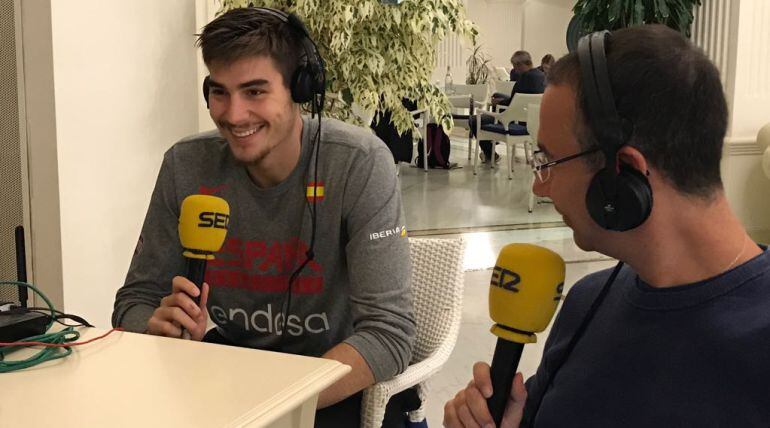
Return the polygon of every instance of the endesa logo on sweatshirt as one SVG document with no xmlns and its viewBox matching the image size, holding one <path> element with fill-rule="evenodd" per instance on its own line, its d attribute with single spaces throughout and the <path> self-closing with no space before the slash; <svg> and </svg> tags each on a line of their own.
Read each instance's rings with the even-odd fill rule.
<svg viewBox="0 0 770 428">
<path fill-rule="evenodd" d="M 215 259 L 209 261 L 205 279 L 212 287 L 235 288 L 258 292 L 281 293 L 287 291 L 289 277 L 299 265 L 305 261 L 308 245 L 296 237 L 283 241 L 242 240 L 236 237 L 230 237 L 225 242 L 221 250 L 215 255 Z M 323 267 L 313 259 L 303 270 L 292 286 L 292 292 L 296 294 L 318 294 L 324 291 Z"/>
<path fill-rule="evenodd" d="M 326 312 L 306 314 L 302 316 L 291 314 L 285 319 L 280 307 L 274 307 L 269 303 L 265 309 L 260 309 L 249 312 L 245 309 L 237 307 L 225 308 L 215 305 L 211 306 L 211 316 L 220 325 L 233 325 L 248 331 L 278 335 L 282 335 L 285 328 L 287 334 L 297 337 L 307 334 L 321 334 L 330 330 L 329 320 Z"/>
<path fill-rule="evenodd" d="M 372 241 L 385 238 L 392 237 L 407 237 L 407 230 L 405 225 L 401 225 L 403 226 L 398 226 L 394 228 L 380 231 L 369 234 L 369 240 Z"/>
</svg>

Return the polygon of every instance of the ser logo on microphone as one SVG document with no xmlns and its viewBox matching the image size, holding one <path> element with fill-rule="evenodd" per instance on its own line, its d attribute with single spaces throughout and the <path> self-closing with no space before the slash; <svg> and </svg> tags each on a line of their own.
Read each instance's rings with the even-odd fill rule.
<svg viewBox="0 0 770 428">
<path fill-rule="evenodd" d="M 202 228 L 210 228 L 227 229 L 229 222 L 229 215 L 221 213 L 211 212 L 200 212 L 199 217 L 200 223 L 198 223 L 197 227 Z"/>
<path fill-rule="evenodd" d="M 521 276 L 514 272 L 499 266 L 495 266 L 492 273 L 491 285 L 515 292 L 519 292 L 519 290 L 516 286 L 521 282 Z"/>
</svg>

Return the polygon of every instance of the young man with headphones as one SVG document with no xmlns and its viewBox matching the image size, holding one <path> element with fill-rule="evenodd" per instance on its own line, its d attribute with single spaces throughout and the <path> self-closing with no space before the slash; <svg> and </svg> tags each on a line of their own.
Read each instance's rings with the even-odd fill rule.
<svg viewBox="0 0 770 428">
<path fill-rule="evenodd" d="M 702 52 L 674 30 L 658 25 L 648 25 L 583 37 L 577 52 L 567 55 L 553 66 L 542 102 L 535 193 L 550 197 L 573 231 L 576 244 L 586 251 L 598 251 L 621 261 L 615 269 L 590 274 L 572 286 L 551 329 L 539 369 L 524 385 L 521 373 L 515 376 L 502 427 L 533 426 L 649 427 L 670 426 L 770 426 L 770 363 L 770 253 L 752 241 L 726 201 L 720 174 L 720 158 L 729 115 L 718 72 Z M 489 365 L 477 362 L 470 384 L 445 405 L 445 425 L 450 428 L 494 425 L 485 400 L 492 394 Z"/>
<path fill-rule="evenodd" d="M 389 149 L 368 130 L 321 117 L 325 87 L 323 62 L 303 23 L 295 16 L 271 8 L 246 8 L 229 11 L 205 26 L 198 41 L 210 74 L 204 82 L 204 96 L 217 130 L 185 138 L 166 152 L 134 257 L 124 286 L 117 293 L 112 324 L 134 331 L 179 338 L 187 329 L 192 339 L 334 359 L 352 367 L 352 372 L 320 394 L 316 426 L 358 426 L 361 390 L 377 381 L 385 380 L 404 370 L 411 360 L 414 330 L 410 283 L 411 265 L 398 183 Z M 187 195 L 212 194 L 227 200 L 231 208 L 227 239 L 215 260 L 210 261 L 202 292 L 183 276 L 185 264 L 177 233 L 180 204 Z M 310 103 L 311 117 L 301 115 L 302 103 Z M 205 332 L 209 314 L 217 328 Z M 199 306 L 192 296 L 201 297 Z"/>
</svg>

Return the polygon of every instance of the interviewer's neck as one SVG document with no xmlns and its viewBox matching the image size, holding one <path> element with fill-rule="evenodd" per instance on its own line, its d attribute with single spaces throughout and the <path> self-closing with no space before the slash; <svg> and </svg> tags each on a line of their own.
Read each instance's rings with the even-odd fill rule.
<svg viewBox="0 0 770 428">
<path fill-rule="evenodd" d="M 662 288 L 693 283 L 714 277 L 751 259 L 763 251 L 750 238 L 742 225 L 730 208 L 722 190 L 708 200 L 684 196 L 670 189 L 656 194 L 655 205 L 648 221 L 636 230 L 623 237 L 626 242 L 617 243 L 617 252 L 620 259 L 627 261 L 647 284 Z"/>
</svg>

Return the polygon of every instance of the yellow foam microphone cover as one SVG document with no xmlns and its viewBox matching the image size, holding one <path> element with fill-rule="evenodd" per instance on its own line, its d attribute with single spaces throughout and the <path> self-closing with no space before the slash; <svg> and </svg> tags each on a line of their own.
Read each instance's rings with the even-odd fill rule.
<svg viewBox="0 0 770 428">
<path fill-rule="evenodd" d="M 209 260 L 214 258 L 212 253 L 219 251 L 225 240 L 230 217 L 230 211 L 229 204 L 223 199 L 215 196 L 205 195 L 190 195 L 183 200 L 180 212 L 178 228 L 180 240 L 184 249 L 183 256 L 191 258 Z"/>
<path fill-rule="evenodd" d="M 490 316 L 495 323 L 490 332 L 503 339 L 518 343 L 536 343 L 536 337 L 534 333 L 541 332 L 548 326 L 562 297 L 563 286 L 565 277 L 565 264 L 562 258 L 554 252 L 545 248 L 529 244 L 509 244 L 502 249 L 498 257 L 492 276 L 489 297 Z"/>
</svg>

